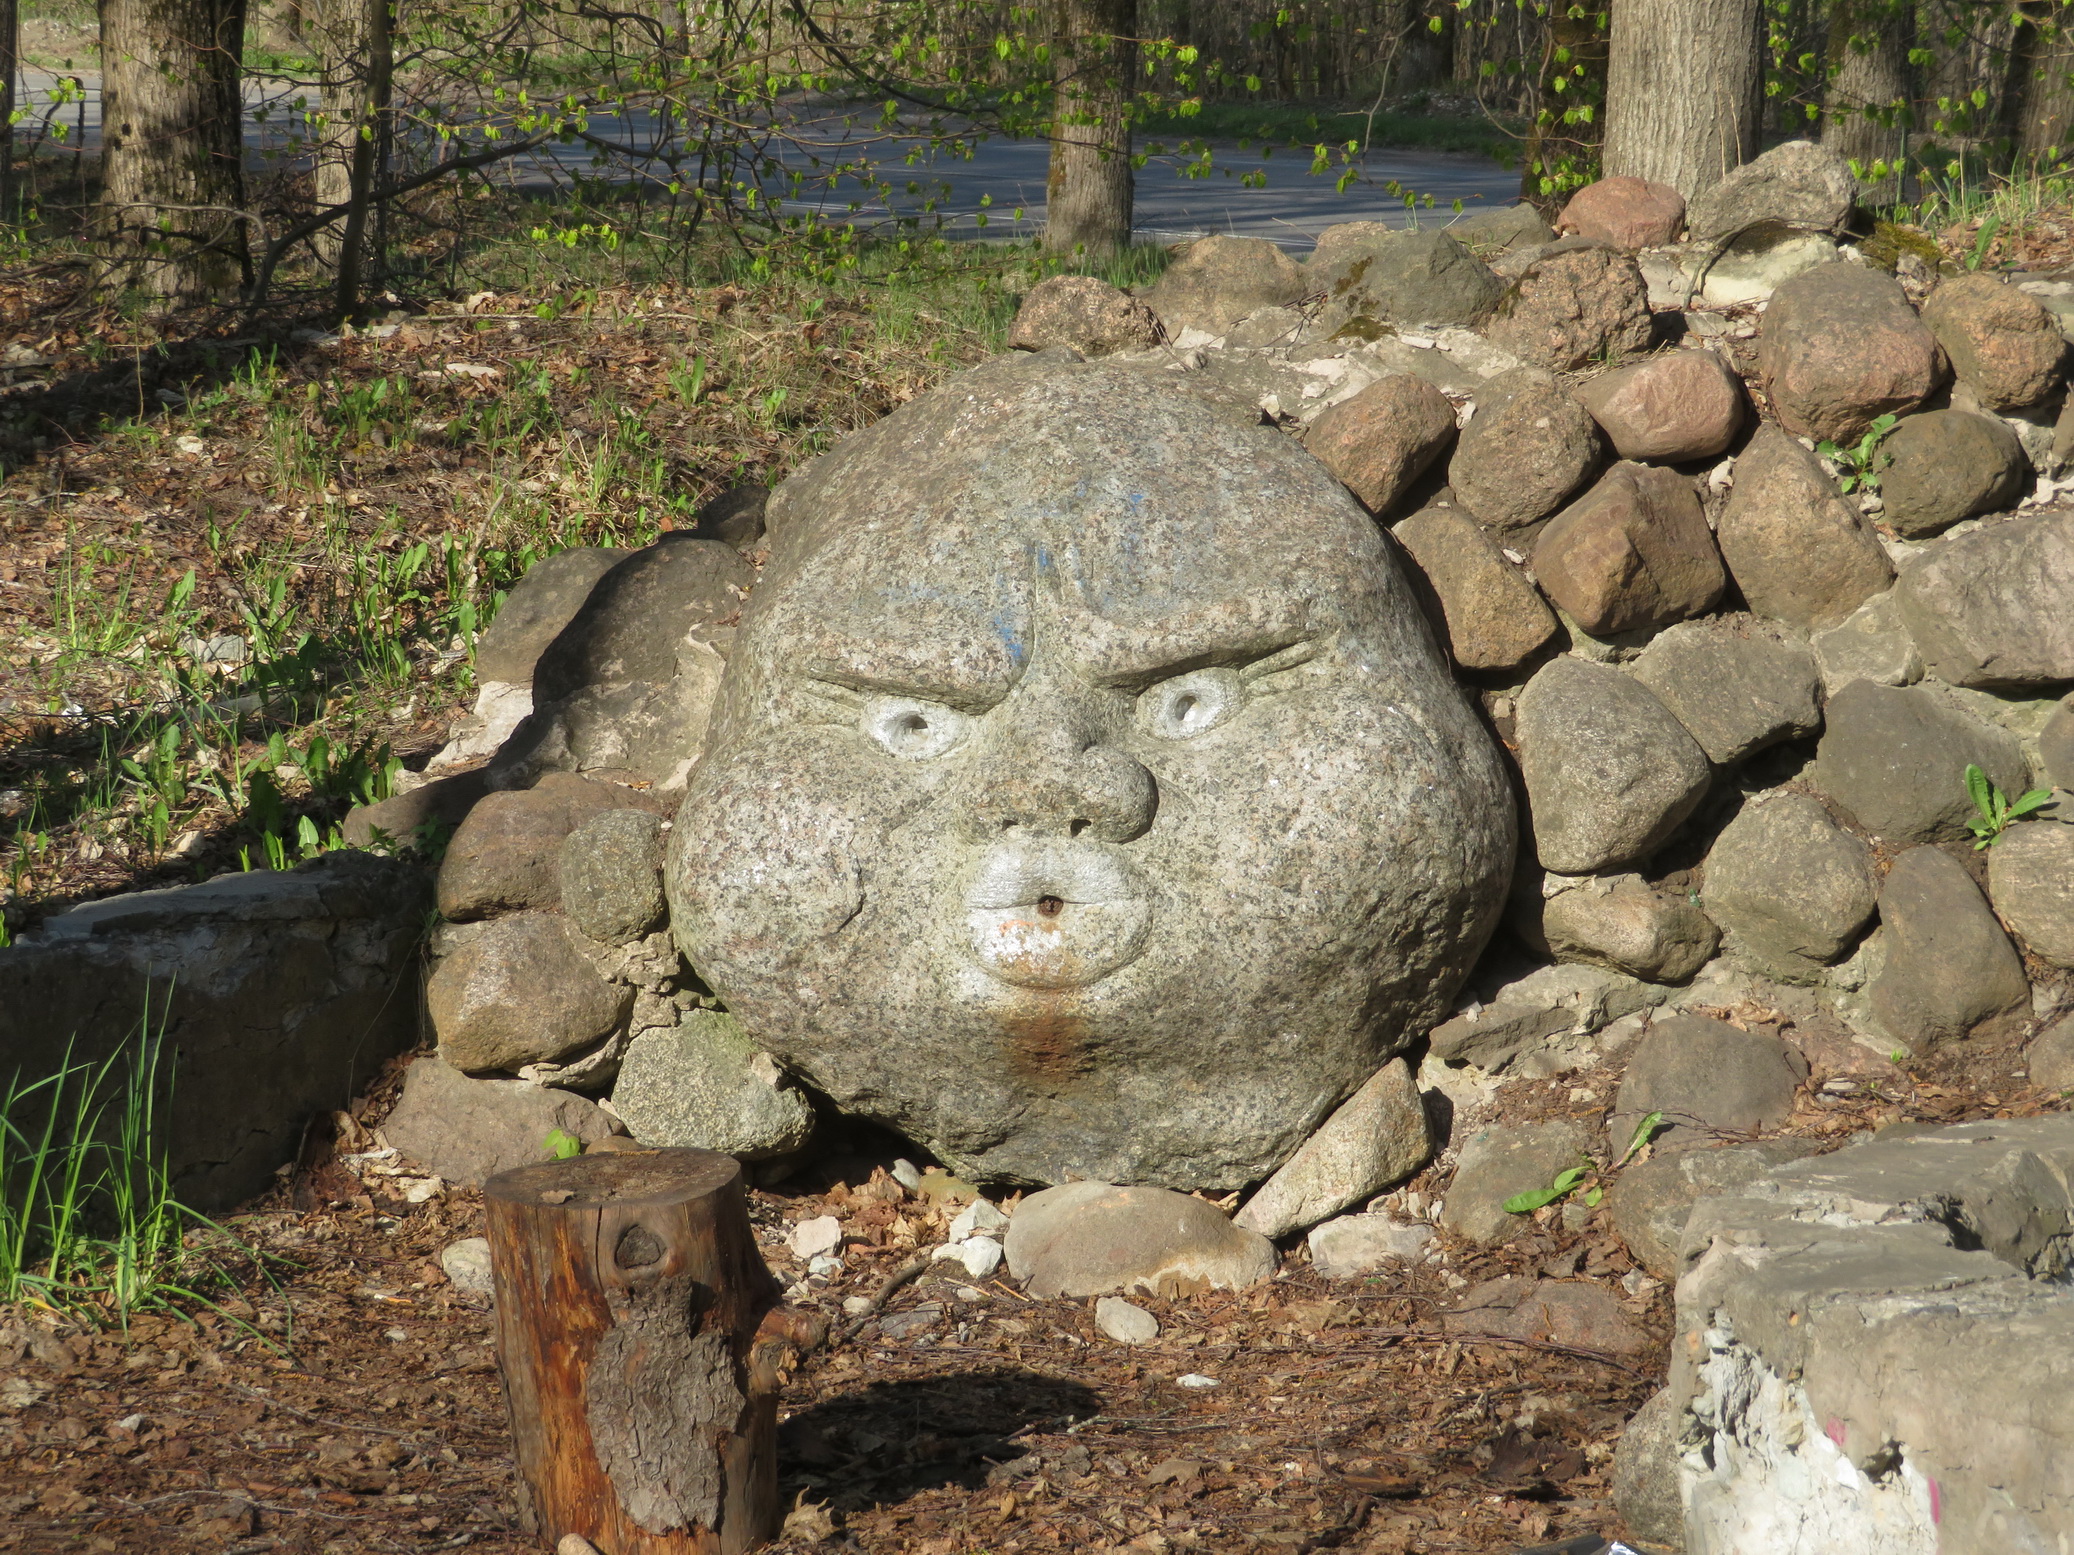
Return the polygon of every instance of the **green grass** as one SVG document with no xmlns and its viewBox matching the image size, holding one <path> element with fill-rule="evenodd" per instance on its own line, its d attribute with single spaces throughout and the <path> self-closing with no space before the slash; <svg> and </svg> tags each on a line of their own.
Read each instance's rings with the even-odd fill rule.
<svg viewBox="0 0 2074 1555">
<path fill-rule="evenodd" d="M 220 1228 L 181 1205 L 172 1191 L 159 1108 L 170 1087 L 161 1030 L 148 1007 L 132 1038 L 101 1062 L 66 1060 L 57 1073 L 29 1081 L 16 1074 L 0 1092 L 0 1303 L 21 1303 L 61 1312 L 77 1321 L 121 1325 L 135 1312 L 205 1303 L 226 1272 L 199 1243 L 236 1246 Z"/>
</svg>

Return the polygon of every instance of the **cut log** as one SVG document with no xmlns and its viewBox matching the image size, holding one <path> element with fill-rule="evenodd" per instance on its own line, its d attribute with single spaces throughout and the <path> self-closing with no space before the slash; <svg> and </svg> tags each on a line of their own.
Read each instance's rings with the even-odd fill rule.
<svg viewBox="0 0 2074 1555">
<path fill-rule="evenodd" d="M 589 1155 L 508 1170 L 484 1187 L 494 1276 L 498 1351 L 516 1448 L 521 1514 L 529 1530 L 550 1548 L 573 1532 L 607 1555 L 735 1555 L 770 1539 L 778 1524 L 775 1447 L 778 1384 L 790 1334 L 776 1283 L 753 1242 L 739 1163 L 714 1151 L 662 1149 Z"/>
</svg>

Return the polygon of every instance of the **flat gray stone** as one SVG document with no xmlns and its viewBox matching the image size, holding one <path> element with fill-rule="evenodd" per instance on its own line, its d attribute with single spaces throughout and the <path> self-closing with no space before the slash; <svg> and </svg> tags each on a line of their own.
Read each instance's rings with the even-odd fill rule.
<svg viewBox="0 0 2074 1555">
<path fill-rule="evenodd" d="M 1777 793 L 1748 802 L 1717 838 L 1707 858 L 1701 900 L 1707 915 L 1725 931 L 1729 949 L 1743 964 L 1785 981 L 1804 983 L 1818 978 L 1821 969 L 1843 958 L 1872 919 L 1877 904 L 1872 852 L 1865 843 L 1838 828 L 1820 802 L 1804 794 Z"/>
<path fill-rule="evenodd" d="M 1259 308 L 1294 304 L 1306 291 L 1304 271 L 1275 244 L 1265 239 L 1218 235 L 1195 241 L 1171 264 L 1141 299 L 1157 314 L 1171 337 L 1191 328 L 1213 336 L 1223 336 L 1229 328 Z"/>
<path fill-rule="evenodd" d="M 521 912 L 475 926 L 439 962 L 426 984 L 426 1005 L 442 1057 L 457 1069 L 477 1074 L 516 1071 L 529 1064 L 561 1061 L 601 1042 L 623 1023 L 633 1006 L 634 988 L 606 981 L 571 937 L 576 931 L 557 913 Z"/>
<path fill-rule="evenodd" d="M 1814 633 L 1809 641 L 1820 673 L 1824 697 L 1833 697 L 1855 679 L 1890 686 L 1913 685 L 1922 678 L 1922 659 L 1898 614 L 1892 590 L 1871 597 L 1838 626 Z"/>
<path fill-rule="evenodd" d="M 1536 208 L 1526 202 L 1513 205 L 1477 210 L 1450 223 L 1444 230 L 1457 240 L 1483 255 L 1505 252 L 1550 241 L 1555 237 L 1554 231 Z"/>
<path fill-rule="evenodd" d="M 662 888 L 663 840 L 661 818 L 644 810 L 609 810 L 585 820 L 560 844 L 558 865 L 559 895 L 563 911 L 590 939 L 617 946 L 638 940 L 661 925 L 668 911 Z"/>
<path fill-rule="evenodd" d="M 1394 1059 L 1343 1104 L 1245 1204 L 1233 1220 L 1272 1239 L 1309 1227 L 1357 1202 L 1365 1201 L 1411 1175 L 1426 1163 L 1432 1152 L 1428 1120 L 1409 1066 L 1403 1059 Z"/>
<path fill-rule="evenodd" d="M 1640 682 L 1618 670 L 1567 655 L 1544 665 L 1516 700 L 1516 735 L 1538 858 L 1545 868 L 1563 874 L 1594 873 L 1644 859 L 1667 838 L 1705 796 L 1711 775 L 1704 753 L 1669 710 Z"/>
<path fill-rule="evenodd" d="M 1693 1204 L 1705 1197 L 1738 1191 L 1780 1165 L 1818 1153 L 1822 1147 L 1818 1141 L 1791 1138 L 1743 1144 L 1676 1148 L 1677 1136 L 1668 1136 L 1664 1147 L 1623 1169 L 1605 1199 L 1614 1230 L 1637 1261 L 1654 1277 L 1673 1284 L 1681 1273 L 1678 1254 Z"/>
<path fill-rule="evenodd" d="M 1951 856 L 1933 847 L 1916 847 L 1898 855 L 1880 888 L 1879 909 L 1885 937 L 1885 963 L 1867 991 L 1873 1013 L 1884 1029 L 1907 1049 L 1917 1052 L 1972 1036 L 2014 1035 L 2031 1013 L 2030 989 L 2019 957 L 1967 870 Z"/>
<path fill-rule="evenodd" d="M 1696 1204 L 1687 1229 L 1668 1381 L 1687 1451 L 1679 1466 L 1689 1548 L 1746 1551 L 1777 1547 L 1782 1514 L 1809 1548 L 1883 1550 L 2051 1549 L 2066 1532 L 2067 1475 L 2074 1439 L 2059 1403 L 2074 1386 L 2074 1313 L 2061 1274 L 2074 1221 L 2065 1184 L 2074 1156 L 2074 1117 L 2062 1115 L 1883 1133 L 1868 1142 L 1778 1169 L 1742 1192 Z"/>
<path fill-rule="evenodd" d="M 1857 681 L 1838 692 L 1825 707 L 1825 727 L 1809 777 L 1815 789 L 1832 799 L 1870 833 L 1892 844 L 1956 841 L 1969 836 L 1965 823 L 1975 812 L 1964 785 L 1964 768 L 1977 763 L 2006 794 L 2022 793 L 2028 776 L 2019 741 L 2009 732 L 1976 716 L 1934 686 L 1888 687 Z"/>
<path fill-rule="evenodd" d="M 1234 421 L 1128 365 L 1022 356 L 988 363 L 911 402 L 811 466 L 744 617 L 713 728 L 672 833 L 667 882 L 677 943 L 755 1042 L 838 1104 L 899 1127 L 969 1178 L 1044 1184 L 1079 1177 L 1230 1189 L 1270 1176 L 1361 1083 L 1442 1016 L 1496 921 L 1512 859 L 1514 807 L 1494 743 L 1463 700 L 1373 519 L 1287 435 Z"/>
<path fill-rule="evenodd" d="M 589 1144 L 620 1132 L 599 1105 L 573 1093 L 520 1080 L 472 1079 L 435 1056 L 416 1059 L 406 1071 L 403 1090 L 395 1108 L 380 1126 L 383 1137 L 405 1157 L 452 1183 L 474 1188 L 501 1171 L 554 1158 L 549 1136 L 559 1130 Z"/>
<path fill-rule="evenodd" d="M 2074 825 L 2055 820 L 2022 821 L 2010 826 L 1989 852 L 1989 892 L 1996 911 L 2031 953 L 2054 966 L 2074 969 Z"/>
<path fill-rule="evenodd" d="M 1097 1299 L 1095 1313 L 1097 1327 L 1107 1337 L 1119 1343 L 1130 1345 L 1148 1344 L 1157 1339 L 1160 1329 L 1157 1318 L 1144 1308 L 1119 1297 L 1105 1296 Z"/>
<path fill-rule="evenodd" d="M 2074 1015 L 2067 1015 L 2038 1034 L 2025 1049 L 2029 1083 L 2036 1089 L 2065 1093 L 2074 1090 Z"/>
<path fill-rule="evenodd" d="M 1838 231 L 1850 220 L 1857 184 L 1846 161 L 1834 150 L 1808 141 L 1790 141 L 1774 147 L 1734 170 L 1689 202 L 1687 218 L 1688 237 L 1695 243 L 1715 243 L 1765 223 L 1821 231 Z"/>
<path fill-rule="evenodd" d="M 1273 1275 L 1276 1261 L 1273 1247 L 1263 1236 L 1236 1225 L 1204 1200 L 1154 1187 L 1078 1182 L 1044 1190 L 1022 1201 L 1011 1220 L 1004 1246 L 1010 1271 L 1033 1296 L 1083 1297 L 1140 1290 L 1168 1298 L 1213 1289 L 1243 1290 Z"/>
<path fill-rule="evenodd" d="M 1997 688 L 2055 684 L 2074 679 L 2074 582 L 2074 511 L 2054 511 L 2019 516 L 1944 540 L 1906 567 L 1896 585 L 1898 614 L 1921 650 L 1929 675 L 1959 686 Z"/>
<path fill-rule="evenodd" d="M 1592 1134 L 1582 1122 L 1559 1118 L 1533 1123 L 1488 1125 L 1473 1132 L 1461 1145 L 1455 1175 L 1445 1195 L 1441 1225 L 1466 1240 L 1486 1245 L 1510 1241 L 1533 1226 L 1532 1216 L 1508 1214 L 1503 1202 L 1525 1191 L 1547 1187 L 1558 1173 L 1591 1158 Z"/>
<path fill-rule="evenodd" d="M 688 1011 L 679 1026 L 642 1031 L 629 1044 L 612 1097 L 614 1109 L 636 1139 L 647 1145 L 715 1150 L 745 1160 L 764 1160 L 802 1149 L 813 1133 L 816 1115 L 807 1099 L 726 1013 Z"/>
<path fill-rule="evenodd" d="M 1306 1239 L 1313 1267 L 1319 1275 L 1331 1279 L 1356 1278 L 1383 1270 L 1394 1263 L 1417 1263 L 1427 1258 L 1437 1237 L 1432 1227 L 1422 1221 L 1405 1221 L 1385 1214 L 1371 1213 L 1339 1217 L 1312 1228 Z"/>
<path fill-rule="evenodd" d="M 1654 1137 L 1676 1147 L 1689 1135 L 1712 1136 L 1751 1134 L 1778 1128 L 1790 1117 L 1798 1087 L 1808 1078 L 1809 1066 L 1799 1051 L 1775 1036 L 1696 1016 L 1678 1015 L 1656 1020 L 1632 1050 L 1608 1125 L 1609 1149 L 1617 1156 L 1627 1149 L 1640 1122 L 1651 1113 L 1662 1112 L 1664 1129 Z"/>
<path fill-rule="evenodd" d="M 416 993 L 430 890 L 424 869 L 403 860 L 339 849 L 291 870 L 229 873 L 195 884 L 101 898 L 51 916 L 0 953 L 0 1084 L 36 1085 L 71 1065 L 113 1063 L 104 1096 L 123 1085 L 146 1003 L 174 1083 L 157 1110 L 164 1166 L 180 1202 L 210 1215 L 227 1211 L 276 1185 L 275 1169 L 297 1157 L 311 1116 L 344 1106 L 373 1080 L 383 1064 L 419 1041 Z"/>
<path fill-rule="evenodd" d="M 1684 1542 L 1684 1515 L 1678 1480 L 1680 1414 L 1668 1389 L 1660 1389 L 1629 1419 L 1614 1450 L 1613 1500 L 1631 1538 L 1680 1549 Z"/>
<path fill-rule="evenodd" d="M 1505 286 L 1481 259 L 1443 228 L 1420 231 L 1392 231 L 1335 257 L 1332 271 L 1318 280 L 1325 294 L 1314 331 L 1317 335 L 1374 339 L 1389 325 L 1478 327 L 1486 321 L 1505 294 Z"/>
<path fill-rule="evenodd" d="M 712 636 L 722 621 L 738 613 L 757 574 L 732 546 L 719 540 L 668 538 L 625 557 L 600 579 L 575 616 L 541 654 L 532 678 L 536 705 L 546 705 L 593 686 L 636 681 L 661 684 L 677 675 L 679 645 L 690 635 Z"/>
<path fill-rule="evenodd" d="M 2074 791 L 2074 696 L 2063 700 L 2049 716 L 2040 733 L 2038 742 L 2039 762 L 2045 782 L 2058 789 Z"/>
<path fill-rule="evenodd" d="M 474 669 L 477 681 L 531 684 L 536 663 L 548 646 L 581 610 L 601 578 L 628 556 L 625 550 L 595 547 L 575 547 L 536 561 L 512 589 L 476 642 Z"/>
<path fill-rule="evenodd" d="M 1814 657 L 1805 641 L 1760 618 L 1738 614 L 1677 623 L 1657 635 L 1632 664 L 1632 672 L 1678 718 L 1713 763 L 1727 765 L 1776 743 L 1807 737 L 1822 728 L 1821 685 Z"/>
</svg>

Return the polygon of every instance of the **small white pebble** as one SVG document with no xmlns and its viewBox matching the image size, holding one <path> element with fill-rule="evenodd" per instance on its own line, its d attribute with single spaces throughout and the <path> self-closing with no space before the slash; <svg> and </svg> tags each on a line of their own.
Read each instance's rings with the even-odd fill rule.
<svg viewBox="0 0 2074 1555">
<path fill-rule="evenodd" d="M 1191 1388 L 1207 1388 L 1219 1385 L 1218 1379 L 1197 1373 L 1183 1374 L 1175 1380 L 1179 1386 Z"/>
<path fill-rule="evenodd" d="M 406 1331 L 399 1327 L 391 1327 L 385 1331 L 384 1337 L 392 1342 L 403 1342 L 408 1340 L 410 1336 Z"/>
</svg>

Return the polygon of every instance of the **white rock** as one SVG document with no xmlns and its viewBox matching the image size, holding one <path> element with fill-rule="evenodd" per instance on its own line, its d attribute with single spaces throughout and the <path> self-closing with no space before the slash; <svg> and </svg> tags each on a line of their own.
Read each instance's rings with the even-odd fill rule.
<svg viewBox="0 0 2074 1555">
<path fill-rule="evenodd" d="M 1436 1237 L 1432 1226 L 1423 1222 L 1399 1220 L 1391 1216 L 1372 1213 L 1340 1217 L 1313 1228 L 1307 1239 L 1314 1267 L 1327 1278 L 1349 1278 L 1373 1272 L 1391 1261 L 1417 1262 L 1427 1256 Z"/>
<path fill-rule="evenodd" d="M 901 1158 L 894 1161 L 890 1174 L 901 1186 L 911 1192 L 919 1191 L 922 1181 L 922 1173 L 911 1161 Z"/>
<path fill-rule="evenodd" d="M 1428 1121 L 1408 1064 L 1394 1058 L 1347 1100 L 1249 1200 L 1234 1221 L 1271 1239 L 1316 1223 L 1404 1179 L 1424 1165 L 1431 1153 Z"/>
<path fill-rule="evenodd" d="M 835 1277 L 841 1273 L 844 1267 L 841 1257 L 828 1254 L 814 1256 L 808 1263 L 808 1272 L 810 1276 L 826 1279 Z"/>
<path fill-rule="evenodd" d="M 1149 1343 L 1156 1339 L 1160 1330 L 1159 1323 L 1153 1314 L 1136 1304 L 1118 1297 L 1101 1297 L 1096 1304 L 1095 1318 L 1098 1329 L 1109 1338 L 1121 1344 L 1134 1345 Z"/>
<path fill-rule="evenodd" d="M 457 1290 L 472 1296 L 489 1297 L 493 1290 L 491 1254 L 487 1239 L 480 1237 L 471 1237 L 457 1241 L 443 1248 L 438 1256 L 441 1268 Z"/>
<path fill-rule="evenodd" d="M 995 1204 L 980 1198 L 965 1209 L 951 1222 L 948 1234 L 951 1242 L 961 1242 L 979 1232 L 998 1232 L 1008 1226 L 1009 1218 Z"/>
<path fill-rule="evenodd" d="M 795 1254 L 805 1260 L 833 1251 L 841 1245 L 843 1234 L 839 1220 L 830 1214 L 796 1224 L 788 1235 L 788 1243 Z"/>
<path fill-rule="evenodd" d="M 1207 1388 L 1219 1385 L 1218 1379 L 1197 1373 L 1189 1373 L 1176 1378 L 1177 1384 L 1184 1387 L 1193 1388 Z"/>
<path fill-rule="evenodd" d="M 958 1262 L 973 1279 L 984 1279 L 998 1269 L 1002 1260 L 1002 1247 L 1000 1242 L 988 1236 L 973 1236 L 935 1248 L 931 1258 L 940 1261 L 946 1260 Z"/>
<path fill-rule="evenodd" d="M 874 1306 L 870 1297 L 860 1296 L 845 1297 L 842 1304 L 844 1312 L 853 1317 L 862 1316 L 870 1312 Z"/>
</svg>

